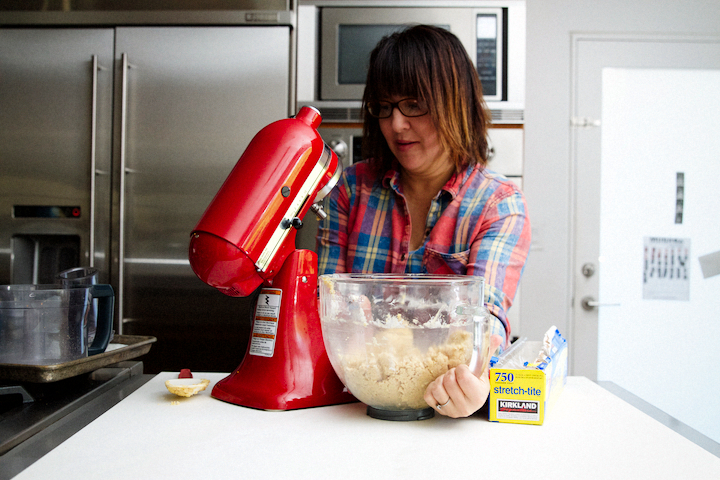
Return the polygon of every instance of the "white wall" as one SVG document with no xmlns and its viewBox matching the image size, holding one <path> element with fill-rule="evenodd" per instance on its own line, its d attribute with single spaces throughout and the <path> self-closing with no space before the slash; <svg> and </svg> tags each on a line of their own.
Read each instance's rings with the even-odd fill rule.
<svg viewBox="0 0 720 480">
<path fill-rule="evenodd" d="M 652 2 L 643 0 L 527 0 L 527 59 L 526 72 L 524 191 L 526 195 L 533 229 L 533 244 L 522 282 L 523 295 L 520 301 L 522 312 L 522 335 L 540 339 L 549 326 L 557 325 L 561 332 L 568 332 L 571 312 L 572 291 L 571 252 L 572 244 L 570 214 L 571 197 L 570 142 L 570 32 L 607 32 L 720 34 L 720 0 L 657 0 Z"/>
</svg>

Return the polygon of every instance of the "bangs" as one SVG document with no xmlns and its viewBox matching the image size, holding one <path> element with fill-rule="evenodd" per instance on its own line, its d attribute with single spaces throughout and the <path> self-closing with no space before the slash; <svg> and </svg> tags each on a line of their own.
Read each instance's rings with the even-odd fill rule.
<svg viewBox="0 0 720 480">
<path fill-rule="evenodd" d="M 395 96 L 421 98 L 420 86 L 423 82 L 421 73 L 424 69 L 423 62 L 418 62 L 417 47 L 403 42 L 386 42 L 385 47 L 376 51 L 374 61 L 375 69 L 369 71 L 366 84 L 366 101 L 375 101 Z"/>
</svg>

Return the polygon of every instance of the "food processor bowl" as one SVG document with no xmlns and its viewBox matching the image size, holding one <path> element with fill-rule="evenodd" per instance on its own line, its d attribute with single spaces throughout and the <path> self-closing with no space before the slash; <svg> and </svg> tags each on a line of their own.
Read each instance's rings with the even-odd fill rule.
<svg viewBox="0 0 720 480">
<path fill-rule="evenodd" d="M 59 364 L 76 360 L 105 351 L 112 331 L 114 292 L 110 285 L 84 285 L 68 286 L 56 284 L 44 285 L 0 285 L 0 364 L 45 365 Z M 92 343 L 88 342 L 88 316 L 94 297 L 99 299 L 99 312 L 95 339 Z"/>
<path fill-rule="evenodd" d="M 420 420 L 434 417 L 434 410 L 423 399 L 426 388 L 434 379 L 461 364 L 484 364 L 489 355 L 490 336 L 487 313 L 484 307 L 484 281 L 483 277 L 452 275 L 335 274 L 321 276 L 319 282 L 320 314 L 322 332 L 329 359 L 339 378 L 356 398 L 367 405 L 367 414 L 371 417 L 388 420 Z"/>
</svg>

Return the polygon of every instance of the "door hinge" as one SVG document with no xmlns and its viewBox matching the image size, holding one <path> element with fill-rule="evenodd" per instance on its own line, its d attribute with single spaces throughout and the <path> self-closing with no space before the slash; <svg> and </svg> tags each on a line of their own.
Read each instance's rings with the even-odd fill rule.
<svg viewBox="0 0 720 480">
<path fill-rule="evenodd" d="M 598 127 L 602 124 L 600 119 L 594 119 L 587 117 L 570 117 L 570 125 L 574 127 L 587 128 Z"/>
</svg>

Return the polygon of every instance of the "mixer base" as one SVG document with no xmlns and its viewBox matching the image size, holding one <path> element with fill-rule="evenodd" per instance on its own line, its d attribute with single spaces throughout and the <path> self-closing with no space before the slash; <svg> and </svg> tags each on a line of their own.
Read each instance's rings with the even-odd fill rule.
<svg viewBox="0 0 720 480">
<path fill-rule="evenodd" d="M 373 418 L 392 421 L 410 421 L 430 419 L 434 417 L 434 409 L 430 407 L 424 409 L 414 410 L 385 410 L 367 406 L 367 415 Z"/>
</svg>

